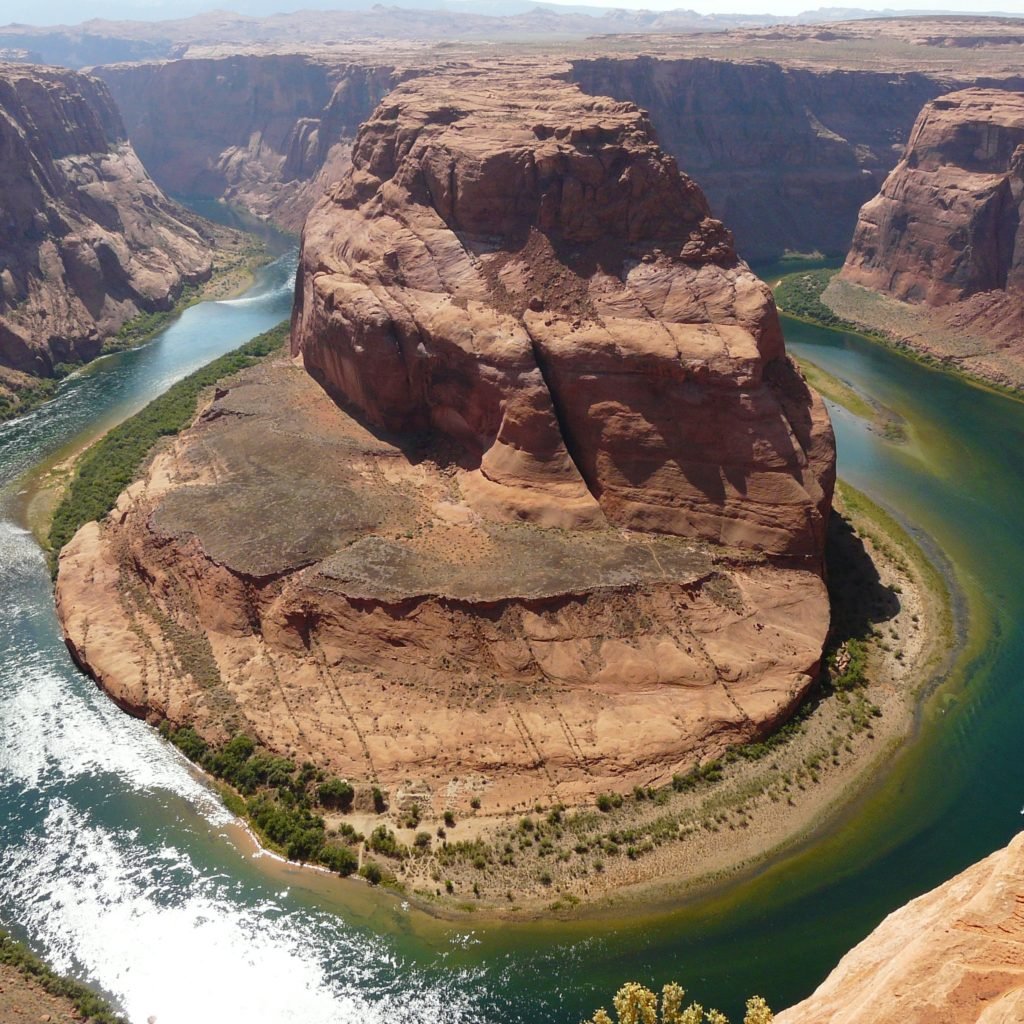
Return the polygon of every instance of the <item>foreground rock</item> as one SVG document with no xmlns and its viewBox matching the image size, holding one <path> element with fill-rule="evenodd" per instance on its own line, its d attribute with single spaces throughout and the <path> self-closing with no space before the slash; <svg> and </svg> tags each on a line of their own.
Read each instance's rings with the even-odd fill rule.
<svg viewBox="0 0 1024 1024">
<path fill-rule="evenodd" d="M 903 159 L 886 181 L 879 195 L 862 208 L 849 256 L 838 280 L 826 294 L 826 300 L 837 312 L 912 341 L 918 347 L 988 379 L 1024 387 L 1024 232 L 1020 225 L 1024 190 L 1024 93 L 989 89 L 966 89 L 930 102 L 919 116 Z"/>
<path fill-rule="evenodd" d="M 734 255 L 728 233 L 709 213 L 701 193 L 654 144 L 645 118 L 633 105 L 590 99 L 559 79 L 476 68 L 402 85 L 360 131 L 349 176 L 313 211 L 305 232 L 293 336 L 298 361 L 264 365 L 225 385 L 198 421 L 156 460 L 106 524 L 86 526 L 62 553 L 57 598 L 68 641 L 78 661 L 131 711 L 194 725 L 214 741 L 243 728 L 268 746 L 356 780 L 416 791 L 420 807 L 458 807 L 475 798 L 494 811 L 542 800 L 576 803 L 606 789 L 659 783 L 728 745 L 761 735 L 790 715 L 815 678 L 829 622 L 821 559 L 834 474 L 833 438 L 824 410 L 787 359 L 770 293 Z"/>
<path fill-rule="evenodd" d="M 27 385 L 32 377 L 50 377 L 59 363 L 81 363 L 97 356 L 104 340 L 138 313 L 169 309 L 186 283 L 203 280 L 212 273 L 210 246 L 186 212 L 166 199 L 147 175 L 126 138 L 119 116 L 103 83 L 79 74 L 30 66 L 0 65 L 0 204 L 5 222 L 0 242 L 0 391 Z"/>
<path fill-rule="evenodd" d="M 890 915 L 871 935 L 847 954 L 828 978 L 810 998 L 775 1017 L 778 1024 L 1017 1024 L 1024 1019 L 1024 836 L 1020 834 L 1007 846 L 948 882 Z"/>
</svg>

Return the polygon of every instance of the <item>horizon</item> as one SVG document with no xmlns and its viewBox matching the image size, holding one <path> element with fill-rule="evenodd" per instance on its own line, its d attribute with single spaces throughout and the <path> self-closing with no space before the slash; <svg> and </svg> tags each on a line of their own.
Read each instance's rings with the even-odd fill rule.
<svg viewBox="0 0 1024 1024">
<path fill-rule="evenodd" d="M 239 0 L 84 0 L 12 0 L 6 7 L 4 25 L 22 24 L 38 27 L 65 25 L 74 26 L 93 20 L 123 20 L 156 21 L 178 19 L 218 11 L 256 17 L 307 10 L 318 11 L 365 9 L 373 6 L 373 0 L 300 0 Z M 998 9 L 978 13 L 965 9 L 965 0 L 909 0 L 896 4 L 879 0 L 848 4 L 809 5 L 807 0 L 729 0 L 726 9 L 715 0 L 619 0 L 606 4 L 588 4 L 572 0 L 537 0 L 538 4 L 638 11 L 692 11 L 700 15 L 793 18 L 806 14 L 870 12 L 883 16 L 943 14 L 1024 17 L 1024 0 L 1000 0 Z M 439 0 L 435 3 L 405 1 L 417 9 L 461 8 L 464 4 L 459 0 Z M 384 0 L 384 6 L 403 8 L 403 0 Z M 486 13 L 487 0 L 473 5 L 475 12 Z M 504 3 L 494 0 L 495 15 L 500 17 Z"/>
</svg>

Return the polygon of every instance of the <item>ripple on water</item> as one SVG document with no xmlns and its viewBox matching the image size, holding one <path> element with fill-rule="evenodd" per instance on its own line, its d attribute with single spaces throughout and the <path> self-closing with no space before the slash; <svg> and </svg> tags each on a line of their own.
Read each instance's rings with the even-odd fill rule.
<svg viewBox="0 0 1024 1024">
<path fill-rule="evenodd" d="M 172 844 L 144 845 L 133 830 L 99 827 L 69 801 L 55 799 L 37 826 L 0 852 L 2 903 L 18 906 L 22 924 L 34 942 L 44 946 L 55 968 L 99 979 L 135 1022 L 155 1016 L 159 1024 L 194 1024 L 205 1021 L 243 1021 L 247 1024 L 343 1024 L 348 1021 L 414 1024 L 445 1021 L 461 1024 L 484 1019 L 474 999 L 474 971 L 464 969 L 434 980 L 407 966 L 382 940 L 350 928 L 335 916 L 301 908 L 287 908 L 272 897 L 248 902 L 243 883 L 196 867 L 188 853 Z"/>
</svg>

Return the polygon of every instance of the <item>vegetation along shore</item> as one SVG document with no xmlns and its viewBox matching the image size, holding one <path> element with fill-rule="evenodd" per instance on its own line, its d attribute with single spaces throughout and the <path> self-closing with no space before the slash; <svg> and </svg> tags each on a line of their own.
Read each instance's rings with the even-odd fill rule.
<svg viewBox="0 0 1024 1024">
<path fill-rule="evenodd" d="M 795 717 L 772 735 L 675 776 L 669 786 L 598 795 L 592 806 L 533 805 L 512 816 L 446 812 L 433 818 L 406 794 L 400 802 L 375 784 L 332 777 L 313 762 L 297 763 L 262 748 L 242 730 L 221 745 L 209 743 L 188 726 L 161 725 L 162 734 L 220 783 L 227 806 L 248 822 L 262 843 L 286 857 L 393 886 L 436 915 L 526 916 L 604 911 L 704 886 L 783 851 L 815 830 L 890 762 L 892 753 L 911 730 L 918 695 L 943 664 L 954 639 L 948 584 L 910 536 L 886 513 L 854 489 L 840 483 L 828 544 L 829 588 L 833 609 L 833 630 L 820 685 Z M 279 351 L 288 333 L 282 325 L 191 375 L 84 453 L 53 516 L 49 533 L 51 558 L 86 521 L 106 516 L 122 490 L 136 478 L 159 440 L 189 425 L 203 396 L 217 381 Z M 845 396 L 859 415 L 886 416 L 870 406 L 857 407 L 853 391 Z"/>
</svg>

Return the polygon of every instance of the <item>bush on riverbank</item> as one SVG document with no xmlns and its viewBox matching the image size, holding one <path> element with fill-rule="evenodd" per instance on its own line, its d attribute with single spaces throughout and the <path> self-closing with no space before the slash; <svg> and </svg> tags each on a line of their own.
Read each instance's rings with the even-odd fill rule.
<svg viewBox="0 0 1024 1024">
<path fill-rule="evenodd" d="M 0 963 L 14 968 L 52 995 L 69 1001 L 75 1008 L 78 1014 L 90 1024 L 127 1024 L 124 1018 L 117 1014 L 105 999 L 81 983 L 58 974 L 21 944 L 16 941 L 7 933 L 0 929 Z"/>
<path fill-rule="evenodd" d="M 60 550 L 85 523 L 102 518 L 112 509 L 119 495 L 132 481 L 157 442 L 163 437 L 177 434 L 192 421 L 201 392 L 223 378 L 251 366 L 283 345 L 288 335 L 288 324 L 281 324 L 208 364 L 175 384 L 138 413 L 110 431 L 81 458 L 69 487 L 54 513 L 49 534 L 50 555 L 53 569 Z"/>
<path fill-rule="evenodd" d="M 335 806 L 334 795 L 355 793 L 347 783 L 335 778 L 326 782 L 309 762 L 298 767 L 290 760 L 259 749 L 249 736 L 239 733 L 221 747 L 213 748 L 189 726 L 175 729 L 165 720 L 159 731 L 192 761 L 232 788 L 225 787 L 225 803 L 232 812 L 248 821 L 267 845 L 295 861 L 319 864 L 343 876 L 354 874 L 360 864 L 352 847 L 364 842 L 364 837 L 347 824 L 332 833 L 315 808 Z M 382 844 L 370 842 L 372 849 L 387 853 Z M 327 799 L 320 799 L 321 792 L 326 793 Z M 353 803 L 349 795 L 346 808 Z"/>
<path fill-rule="evenodd" d="M 788 314 L 817 322 L 826 326 L 840 328 L 849 326 L 821 301 L 821 295 L 837 271 L 833 269 L 821 269 L 802 273 L 793 274 L 783 278 L 774 293 L 778 308 Z"/>
</svg>

